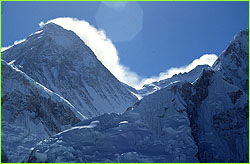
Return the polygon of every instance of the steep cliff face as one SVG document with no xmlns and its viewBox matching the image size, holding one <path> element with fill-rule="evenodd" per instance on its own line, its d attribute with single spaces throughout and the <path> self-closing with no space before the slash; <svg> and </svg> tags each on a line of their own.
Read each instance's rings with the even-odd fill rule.
<svg viewBox="0 0 250 164">
<path fill-rule="evenodd" d="M 2 59 L 8 62 L 12 61 L 18 68 L 37 82 L 68 100 L 81 114 L 88 118 L 100 115 L 100 114 L 113 112 L 120 113 L 124 112 L 126 108 L 130 106 L 137 101 L 137 98 L 130 93 L 101 63 L 96 57 L 89 47 L 74 33 L 71 31 L 66 30 L 55 24 L 49 23 L 41 29 L 28 37 L 24 42 L 14 46 L 2 53 Z"/>
<path fill-rule="evenodd" d="M 197 156 L 200 162 L 248 162 L 248 134 L 249 130 L 248 113 L 248 95 L 243 92 L 238 87 L 227 82 L 221 72 L 216 72 L 212 70 L 203 71 L 201 78 L 194 84 L 195 91 L 188 102 L 188 113 L 191 123 L 192 133 L 199 149 Z"/>
<path fill-rule="evenodd" d="M 232 40 L 229 45 L 214 64 L 213 67 L 214 70 L 220 71 L 223 75 L 226 81 L 230 83 L 231 84 L 238 86 L 240 89 L 248 94 L 249 90 L 249 30 L 247 29 L 236 34 Z"/>
<path fill-rule="evenodd" d="M 192 121 L 192 128 L 194 137 L 198 145 L 199 150 L 198 157 L 201 162 L 248 162 L 249 126 L 249 113 L 248 84 L 249 78 L 248 74 L 249 64 L 249 54 L 248 50 L 249 40 L 248 30 L 243 30 L 235 36 L 226 49 L 220 56 L 213 66 L 212 70 L 203 71 L 202 76 L 193 84 L 196 91 L 195 95 L 191 97 L 190 106 L 190 117 Z"/>
<path fill-rule="evenodd" d="M 82 119 L 82 116 L 74 109 L 70 103 L 58 95 L 36 82 L 14 66 L 14 65 L 9 64 L 2 60 L 1 65 L 1 82 L 2 86 L 1 95 L 1 131 L 2 143 L 1 143 L 4 156 L 3 162 L 21 162 L 26 155 L 30 153 L 32 147 L 39 141 L 45 138 L 53 135 L 61 131 L 71 127 Z"/>
</svg>

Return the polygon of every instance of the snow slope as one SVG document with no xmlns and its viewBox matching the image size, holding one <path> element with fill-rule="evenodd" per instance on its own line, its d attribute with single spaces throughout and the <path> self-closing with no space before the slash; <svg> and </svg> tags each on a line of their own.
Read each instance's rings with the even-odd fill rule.
<svg viewBox="0 0 250 164">
<path fill-rule="evenodd" d="M 185 104 L 178 91 L 175 90 L 177 85 L 187 85 L 180 83 L 171 85 L 166 88 L 146 97 L 129 109 L 122 115 L 114 114 L 106 114 L 80 123 L 76 126 L 70 129 L 57 134 L 51 138 L 38 143 L 28 161 L 29 162 L 199 162 L 195 156 L 198 150 L 191 133 L 191 129 L 186 111 Z"/>
<path fill-rule="evenodd" d="M 88 118 L 94 117 L 104 113 L 109 113 L 113 112 L 120 113 L 124 112 L 126 108 L 137 102 L 137 98 L 133 95 L 104 67 L 91 50 L 76 34 L 71 31 L 66 30 L 56 24 L 50 23 L 41 28 L 38 32 L 31 35 L 23 42 L 8 49 L 2 53 L 2 59 L 8 62 L 12 61 L 18 68 L 37 82 L 56 93 L 60 95 L 67 100 L 83 115 Z"/>
<path fill-rule="evenodd" d="M 2 150 L 6 156 L 2 160 L 6 159 L 5 162 L 22 162 L 25 156 L 30 153 L 31 149 L 38 141 L 53 135 L 68 128 L 84 119 L 74 108 L 70 103 L 58 95 L 36 82 L 14 66 L 13 64 L 9 64 L 2 60 L 1 63 L 1 82 L 2 86 L 1 95 L 1 124 Z"/>
</svg>

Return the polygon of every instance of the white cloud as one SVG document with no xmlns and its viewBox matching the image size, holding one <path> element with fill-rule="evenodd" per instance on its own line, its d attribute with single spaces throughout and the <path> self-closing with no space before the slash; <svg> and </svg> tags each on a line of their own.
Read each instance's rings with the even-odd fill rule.
<svg viewBox="0 0 250 164">
<path fill-rule="evenodd" d="M 175 68 L 171 68 L 161 73 L 157 76 L 152 77 L 148 78 L 142 78 L 136 73 L 130 70 L 130 68 L 126 66 L 120 64 L 119 59 L 118 53 L 115 47 L 110 39 L 106 36 L 104 31 L 100 29 L 97 29 L 84 20 L 80 20 L 73 18 L 65 17 L 63 18 L 57 18 L 49 21 L 45 23 L 43 21 L 38 25 L 43 26 L 46 24 L 52 22 L 59 25 L 68 30 L 72 30 L 74 32 L 90 47 L 97 57 L 107 69 L 109 69 L 112 74 L 118 79 L 123 82 L 136 88 L 139 88 L 145 84 L 171 77 L 175 74 L 186 72 L 188 72 L 194 68 L 198 65 L 207 64 L 211 66 L 217 58 L 217 56 L 213 54 L 207 54 L 202 56 L 198 59 L 195 59 L 191 64 L 181 67 Z"/>
<path fill-rule="evenodd" d="M 142 78 L 136 73 L 130 70 L 130 68 L 121 64 L 120 65 L 118 53 L 115 47 L 110 39 L 106 36 L 104 31 L 100 29 L 97 29 L 84 20 L 80 20 L 73 18 L 65 17 L 63 18 L 57 18 L 49 21 L 45 23 L 43 21 L 39 23 L 39 26 L 42 27 L 46 24 L 52 22 L 57 24 L 68 30 L 72 30 L 74 32 L 90 47 L 97 57 L 108 70 L 119 80 L 135 88 L 141 88 L 144 84 L 148 84 L 157 81 L 172 77 L 175 74 L 182 73 L 190 71 L 198 65 L 208 64 L 208 65 L 212 66 L 217 57 L 215 54 L 206 54 L 202 56 L 198 59 L 195 59 L 192 63 L 185 66 L 179 67 L 175 67 L 168 69 L 164 72 L 160 73 L 158 76 L 154 76 L 147 78 Z M 5 51 L 13 46 L 21 43 L 27 40 L 26 39 L 22 39 L 14 42 L 14 44 L 6 47 L 1 47 L 1 52 Z"/>
<path fill-rule="evenodd" d="M 214 54 L 205 54 L 198 59 L 193 60 L 192 63 L 189 64 L 185 66 L 177 67 L 173 67 L 169 69 L 168 69 L 164 72 L 160 73 L 158 76 L 154 76 L 149 78 L 142 79 L 141 84 L 147 84 L 152 83 L 152 82 L 161 80 L 172 77 L 173 75 L 181 73 L 188 72 L 195 68 L 195 67 L 199 65 L 203 65 L 208 64 L 206 65 L 212 66 L 215 61 L 218 57 Z"/>
<path fill-rule="evenodd" d="M 65 18 L 58 18 L 51 20 L 50 20 L 45 24 L 52 22 L 59 25 L 68 30 L 72 30 L 74 32 L 90 47 L 97 57 L 107 69 L 109 69 L 114 76 L 121 81 L 129 85 L 138 87 L 137 85 L 139 82 L 139 77 L 136 73 L 132 72 L 129 68 L 125 66 L 120 64 L 119 59 L 118 53 L 115 47 L 110 39 L 106 37 L 105 33 L 103 30 L 99 30 L 94 27 L 87 22 L 83 20 L 79 20 L 74 18 L 63 17 Z M 41 25 L 45 25 L 42 23 L 38 24 Z"/>
<path fill-rule="evenodd" d="M 6 47 L 1 47 L 1 52 L 2 52 L 10 48 L 15 45 L 19 44 L 25 41 L 26 41 L 26 39 L 22 39 L 20 40 L 16 40 L 13 45 L 10 45 Z"/>
</svg>

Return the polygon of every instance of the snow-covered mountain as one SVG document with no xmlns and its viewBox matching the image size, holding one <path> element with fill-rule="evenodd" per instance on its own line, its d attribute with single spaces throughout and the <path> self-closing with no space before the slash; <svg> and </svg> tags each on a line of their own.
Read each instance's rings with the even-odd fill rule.
<svg viewBox="0 0 250 164">
<path fill-rule="evenodd" d="M 235 36 L 226 49 L 220 56 L 214 64 L 212 70 L 205 71 L 203 74 L 204 79 L 202 83 L 207 83 L 208 88 L 204 89 L 203 85 L 200 86 L 196 84 L 200 89 L 197 90 L 205 97 L 198 99 L 198 106 L 192 106 L 193 110 L 190 110 L 194 121 L 192 127 L 193 125 L 195 139 L 198 143 L 199 152 L 198 156 L 201 162 L 249 162 L 249 94 L 249 87 L 248 89 L 249 81 L 249 33 L 248 28 L 235 35 Z"/>
<path fill-rule="evenodd" d="M 194 92 L 189 96 L 187 96 L 188 112 L 193 136 L 197 144 L 198 148 L 197 156 L 200 162 L 248 162 L 249 146 L 248 148 L 249 119 L 248 94 L 246 94 L 238 87 L 227 82 L 222 74 L 213 70 L 204 70 L 198 80 L 193 84 Z"/>
<path fill-rule="evenodd" d="M 37 82 L 56 93 L 60 95 L 67 100 L 83 115 L 88 118 L 100 115 L 101 114 L 114 112 L 119 113 L 124 112 L 126 108 L 137 102 L 137 98 L 133 95 L 105 68 L 92 51 L 74 32 L 66 30 L 59 26 L 53 23 L 49 23 L 39 30 L 31 35 L 23 42 L 8 49 L 2 53 L 2 58 L 7 62 L 12 62 L 22 71 Z"/>
<path fill-rule="evenodd" d="M 249 30 L 247 29 L 242 31 L 235 35 L 233 39 L 230 43 L 228 47 L 226 49 L 217 60 L 214 64 L 213 66 L 214 70 L 218 70 L 219 71 L 224 75 L 226 80 L 230 83 L 237 86 L 241 89 L 248 94 L 249 90 L 249 61 L 248 63 L 249 57 Z"/>
<path fill-rule="evenodd" d="M 2 60 L 1 65 L 1 82 L 2 86 L 1 95 L 1 138 L 2 151 L 6 155 L 1 161 L 15 162 L 19 162 L 23 161 L 25 156 L 30 153 L 32 147 L 39 141 L 66 129 L 79 122 L 82 117 L 77 112 L 70 103 L 60 96 L 56 94 L 40 84 L 36 82 L 14 66 L 14 65 L 9 64 Z"/>
<path fill-rule="evenodd" d="M 249 162 L 249 109 L 248 88 L 245 84 L 248 79 L 248 49 L 248 30 L 243 30 L 231 41 L 229 46 L 221 55 L 212 68 L 204 68 L 199 74 L 198 78 L 194 81 L 187 81 L 183 80 L 170 82 L 165 86 L 154 92 L 146 96 L 129 108 L 122 114 L 107 114 L 80 122 L 76 126 L 72 128 L 57 134 L 51 138 L 41 141 L 33 150 L 28 160 L 30 162 L 235 162 Z M 228 66 L 232 64 L 232 69 Z"/>
<path fill-rule="evenodd" d="M 2 161 L 9 162 L 22 162 L 30 153 L 31 149 L 38 142 L 72 126 L 76 123 L 86 119 L 106 113 L 116 112 L 121 113 L 136 102 L 137 98 L 132 94 L 104 67 L 91 50 L 76 34 L 71 31 L 66 30 L 55 24 L 51 23 L 46 25 L 38 31 L 32 34 L 23 42 L 13 46 L 2 53 L 2 92 L 1 96 L 2 102 L 2 132 Z"/>
</svg>

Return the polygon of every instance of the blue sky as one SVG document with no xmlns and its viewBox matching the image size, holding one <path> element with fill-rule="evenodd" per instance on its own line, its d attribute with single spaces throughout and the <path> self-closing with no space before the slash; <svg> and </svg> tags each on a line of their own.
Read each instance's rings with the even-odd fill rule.
<svg viewBox="0 0 250 164">
<path fill-rule="evenodd" d="M 229 42 L 236 33 L 243 29 L 248 28 L 249 20 L 248 13 L 249 9 L 248 2 L 130 2 L 126 3 L 122 2 L 107 4 L 100 2 L 2 2 L 2 47 L 11 45 L 17 40 L 23 39 L 39 29 L 38 24 L 42 21 L 47 21 L 59 17 L 71 17 L 87 21 L 96 28 L 104 30 L 108 38 L 110 38 L 118 53 L 121 64 L 127 67 L 141 78 L 148 77 L 157 76 L 161 73 L 173 67 L 180 67 L 190 64 L 194 59 L 198 59 L 205 54 L 214 54 L 218 55 L 225 49 Z"/>
</svg>

